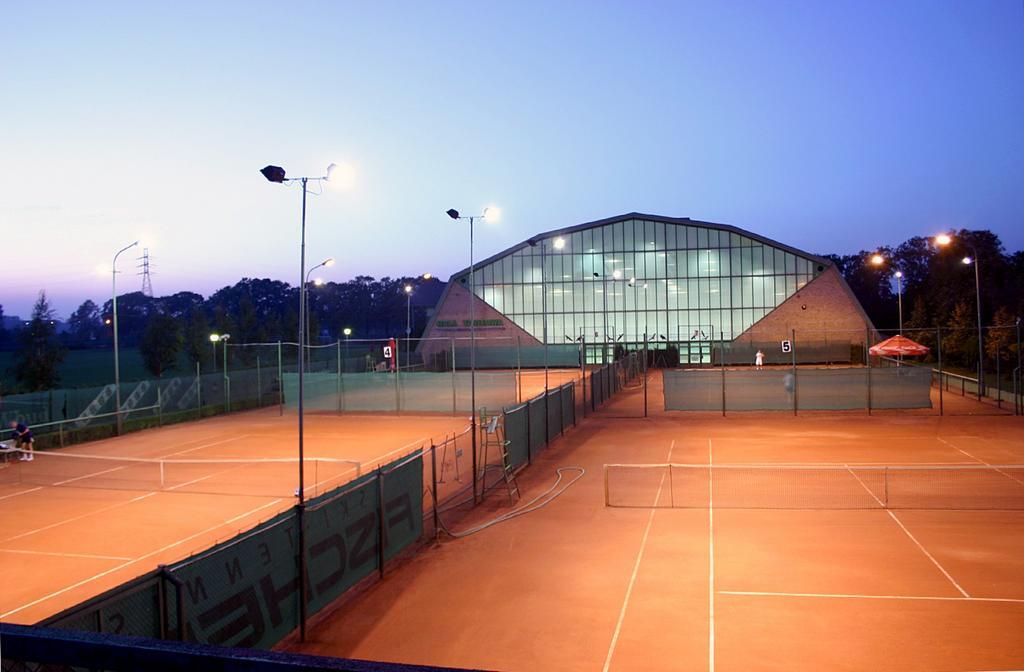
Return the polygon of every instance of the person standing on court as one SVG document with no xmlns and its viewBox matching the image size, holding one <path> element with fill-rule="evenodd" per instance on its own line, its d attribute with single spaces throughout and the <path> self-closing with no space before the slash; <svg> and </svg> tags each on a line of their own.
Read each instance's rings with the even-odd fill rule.
<svg viewBox="0 0 1024 672">
<path fill-rule="evenodd" d="M 22 422 L 15 421 L 11 421 L 10 424 L 14 435 L 15 447 L 22 451 L 22 456 L 19 458 L 23 461 L 32 461 L 34 458 L 33 454 L 34 440 L 30 428 Z"/>
<path fill-rule="evenodd" d="M 755 365 L 757 370 L 761 370 L 763 367 L 764 354 L 762 350 L 759 349 L 755 355 Z"/>
</svg>

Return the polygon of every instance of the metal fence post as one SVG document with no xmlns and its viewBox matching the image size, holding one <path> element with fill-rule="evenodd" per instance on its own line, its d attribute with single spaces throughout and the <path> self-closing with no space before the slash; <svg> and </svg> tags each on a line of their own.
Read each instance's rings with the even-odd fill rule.
<svg viewBox="0 0 1024 672">
<path fill-rule="evenodd" d="M 792 392 L 793 396 L 793 413 L 796 417 L 798 413 L 797 382 L 797 363 L 796 352 L 795 329 L 791 329 L 791 350 L 792 372 L 793 381 L 792 382 L 793 388 Z"/>
<path fill-rule="evenodd" d="M 202 419 L 202 381 L 200 368 L 200 364 L 197 360 L 196 365 L 196 378 L 197 400 L 197 409 L 199 418 Z"/>
<path fill-rule="evenodd" d="M 940 416 L 944 415 L 943 373 L 942 366 L 941 333 L 941 327 L 936 327 L 937 345 L 937 360 L 939 375 L 939 400 Z"/>
<path fill-rule="evenodd" d="M 451 337 L 451 363 L 452 399 L 452 410 L 453 414 L 458 413 L 457 401 L 456 351 L 455 338 Z"/>
<path fill-rule="evenodd" d="M 257 391 L 257 408 L 262 408 L 262 387 L 261 364 L 261 359 L 259 355 L 257 355 L 256 360 Z"/>
<path fill-rule="evenodd" d="M 277 344 L 278 375 L 279 407 L 279 414 L 283 415 L 284 396 L 283 393 L 283 374 L 282 351 L 282 344 L 280 339 Z"/>
<path fill-rule="evenodd" d="M 401 413 L 401 394 L 400 371 L 400 359 L 398 356 L 398 352 L 400 352 L 400 339 L 395 338 L 395 367 L 394 371 L 395 379 L 395 389 L 396 413 Z"/>
<path fill-rule="evenodd" d="M 585 362 L 586 358 L 586 350 L 585 335 L 581 335 L 580 340 L 580 360 L 581 378 L 582 402 L 583 418 L 586 419 L 586 406 L 587 402 L 586 387 L 586 366 Z"/>
<path fill-rule="evenodd" d="M 721 380 L 722 417 L 726 417 L 726 375 L 724 349 L 724 340 L 720 338 L 720 348 Z"/>
<path fill-rule="evenodd" d="M 438 504 L 437 487 L 436 447 L 432 439 L 430 448 L 431 456 L 431 485 L 433 517 L 435 540 L 440 537 L 440 530 Z"/>
<path fill-rule="evenodd" d="M 160 386 L 158 380 L 156 384 L 157 390 L 157 406 L 158 422 L 158 426 L 162 426 L 162 398 Z"/>
<path fill-rule="evenodd" d="M 867 380 L 867 410 L 869 416 L 872 412 L 872 378 L 870 358 L 870 329 L 866 327 L 865 334 L 866 338 L 865 343 L 865 356 Z"/>
<path fill-rule="evenodd" d="M 383 578 L 384 574 L 385 552 L 385 504 L 384 481 L 384 475 L 383 466 L 377 470 L 378 490 L 378 551 L 379 577 Z"/>
<path fill-rule="evenodd" d="M 337 353 L 337 368 L 338 366 L 337 375 L 337 411 L 340 415 L 342 411 L 342 365 L 341 342 L 339 338 L 336 343 Z"/>
</svg>

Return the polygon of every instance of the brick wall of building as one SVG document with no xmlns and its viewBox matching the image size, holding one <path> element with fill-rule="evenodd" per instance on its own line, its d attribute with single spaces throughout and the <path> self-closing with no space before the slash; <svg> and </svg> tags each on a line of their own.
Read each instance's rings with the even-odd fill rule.
<svg viewBox="0 0 1024 672">
<path fill-rule="evenodd" d="M 849 343 L 863 343 L 868 330 L 875 330 L 833 265 L 828 266 L 825 271 L 747 330 L 736 341 L 779 341 L 791 338 L 794 329 L 798 340 L 823 340 L 826 331 L 830 342 L 849 339 Z"/>
<path fill-rule="evenodd" d="M 517 325 L 513 321 L 479 298 L 472 296 L 468 289 L 457 281 L 451 283 L 445 300 L 439 307 L 432 323 L 424 335 L 424 339 L 440 339 L 435 341 L 425 340 L 417 350 L 425 357 L 429 358 L 435 353 L 450 348 L 450 339 L 469 339 L 470 298 L 475 302 L 474 311 L 477 323 L 475 336 L 479 347 L 490 345 L 514 346 L 517 342 L 523 346 L 540 346 L 541 342 Z"/>
</svg>

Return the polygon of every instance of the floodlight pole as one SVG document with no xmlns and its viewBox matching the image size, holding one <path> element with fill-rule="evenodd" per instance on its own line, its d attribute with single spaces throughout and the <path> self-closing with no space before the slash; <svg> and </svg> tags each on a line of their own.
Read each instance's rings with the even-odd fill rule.
<svg viewBox="0 0 1024 672">
<path fill-rule="evenodd" d="M 114 359 L 115 397 L 116 431 L 119 436 L 123 430 L 123 424 L 121 412 L 120 377 L 119 372 L 118 316 L 117 305 L 116 276 L 118 272 L 116 269 L 116 263 L 117 259 L 121 254 L 129 249 L 138 245 L 139 241 L 136 241 L 120 250 L 114 255 L 112 263 L 112 316 Z"/>
<path fill-rule="evenodd" d="M 330 164 L 327 169 L 327 175 L 319 177 L 286 178 L 284 170 L 277 166 L 267 166 L 260 171 L 268 181 L 279 183 L 292 182 L 300 182 L 302 189 L 302 202 L 300 232 L 300 270 L 298 332 L 298 346 L 299 350 L 298 365 L 298 468 L 299 486 L 296 493 L 297 501 L 298 525 L 299 583 L 300 641 L 305 641 L 306 636 L 308 567 L 305 549 L 305 535 L 304 512 L 305 504 L 304 487 L 304 404 L 305 328 L 305 236 L 308 184 L 310 180 L 321 182 L 328 180 L 336 164 Z"/>
<path fill-rule="evenodd" d="M 971 246 L 974 253 L 973 263 L 975 272 L 976 288 L 976 299 L 979 359 L 978 366 L 978 397 L 980 401 L 984 393 L 984 376 L 983 353 L 983 338 L 981 308 L 979 258 L 975 247 Z"/>
<path fill-rule="evenodd" d="M 471 432 L 473 505 L 477 503 L 478 470 L 476 408 L 475 395 L 476 350 L 475 345 L 475 303 L 476 297 L 475 288 L 474 247 L 474 231 L 475 219 L 487 217 L 486 207 L 481 215 L 463 216 L 455 209 L 449 209 L 446 213 L 453 220 L 469 220 L 469 251 L 470 255 L 469 278 L 470 306 L 470 342 L 471 394 Z"/>
</svg>

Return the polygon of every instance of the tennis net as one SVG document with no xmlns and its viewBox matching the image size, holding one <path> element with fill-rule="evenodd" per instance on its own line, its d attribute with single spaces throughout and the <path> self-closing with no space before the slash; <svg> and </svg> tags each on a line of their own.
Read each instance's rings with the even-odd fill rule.
<svg viewBox="0 0 1024 672">
<path fill-rule="evenodd" d="M 1024 465 L 890 465 L 732 464 L 710 465 L 665 463 L 661 464 L 605 464 L 604 469 L 606 507 L 797 509 L 940 509 L 963 510 L 1024 510 Z"/>
<path fill-rule="evenodd" d="M 51 451 L 36 451 L 31 462 L 16 460 L 0 466 L 0 485 L 16 485 L 145 491 L 160 491 L 203 494 L 293 497 L 298 493 L 298 458 L 218 459 L 172 459 L 110 456 Z M 307 496 L 314 496 L 361 476 L 360 461 L 348 459 L 308 457 L 303 460 L 304 485 Z"/>
</svg>

